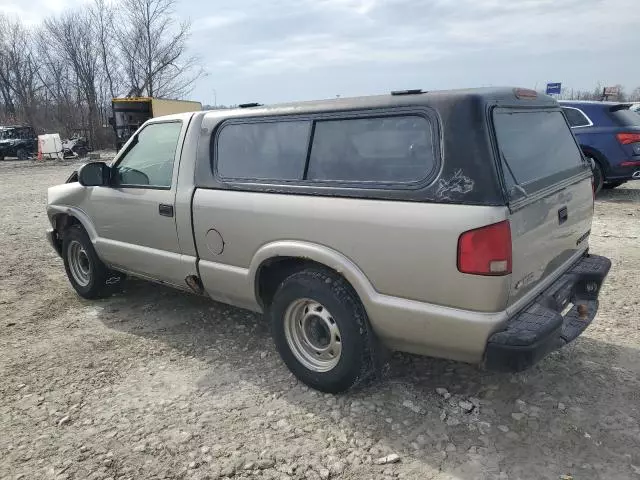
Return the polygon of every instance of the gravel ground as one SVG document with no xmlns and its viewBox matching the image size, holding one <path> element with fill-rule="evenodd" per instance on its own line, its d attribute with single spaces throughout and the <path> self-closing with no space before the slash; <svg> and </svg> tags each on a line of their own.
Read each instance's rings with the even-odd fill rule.
<svg viewBox="0 0 640 480">
<path fill-rule="evenodd" d="M 614 264 L 601 296 L 601 313 L 581 338 L 523 374 L 492 374 L 462 363 L 396 354 L 383 381 L 340 396 L 320 394 L 297 382 L 279 360 L 262 319 L 255 314 L 141 281 L 129 280 L 123 293 L 100 302 L 81 301 L 66 280 L 62 262 L 44 240 L 46 187 L 64 181 L 74 167 L 71 162 L 0 162 L 0 251 L 2 255 L 0 277 L 0 478 L 21 479 L 261 478 L 266 479 L 525 479 L 640 479 L 640 274 L 640 182 L 602 193 L 597 204 L 591 240 L 592 251 L 609 256 Z"/>
</svg>

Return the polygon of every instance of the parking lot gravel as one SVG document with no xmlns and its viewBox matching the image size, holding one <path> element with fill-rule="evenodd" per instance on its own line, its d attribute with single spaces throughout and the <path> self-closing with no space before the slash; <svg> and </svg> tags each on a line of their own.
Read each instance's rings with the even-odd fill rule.
<svg viewBox="0 0 640 480">
<path fill-rule="evenodd" d="M 265 322 L 259 315 L 138 280 L 127 280 L 124 292 L 101 301 L 80 300 L 66 279 L 62 262 L 46 242 L 44 233 L 48 225 L 45 209 L 47 187 L 64 181 L 77 165 L 69 162 L 3 161 L 0 166 L 0 476 L 5 479 L 239 479 L 436 479 L 440 480 L 513 479 L 640 479 L 640 182 L 604 192 L 598 198 L 590 241 L 592 251 L 612 258 L 613 267 L 601 294 L 600 314 L 576 343 L 552 354 L 530 370 L 519 374 L 490 373 L 474 365 L 394 353 L 382 380 L 342 395 L 320 394 L 295 380 L 276 354 Z"/>
</svg>

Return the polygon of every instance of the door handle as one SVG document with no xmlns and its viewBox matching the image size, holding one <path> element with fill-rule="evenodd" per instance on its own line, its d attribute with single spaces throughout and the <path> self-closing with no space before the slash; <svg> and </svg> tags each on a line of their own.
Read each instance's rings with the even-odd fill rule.
<svg viewBox="0 0 640 480">
<path fill-rule="evenodd" d="M 558 210 L 558 216 L 559 224 L 562 224 L 567 221 L 568 217 L 568 208 L 565 206 Z"/>
<path fill-rule="evenodd" d="M 173 217 L 174 213 L 173 205 L 167 204 L 160 204 L 159 207 L 159 214 L 162 216 Z"/>
</svg>

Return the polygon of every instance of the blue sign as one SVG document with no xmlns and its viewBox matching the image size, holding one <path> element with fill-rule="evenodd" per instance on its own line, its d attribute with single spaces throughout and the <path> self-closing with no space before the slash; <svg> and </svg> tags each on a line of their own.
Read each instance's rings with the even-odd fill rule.
<svg viewBox="0 0 640 480">
<path fill-rule="evenodd" d="M 561 83 L 548 83 L 546 87 L 546 94 L 550 95 L 553 94 L 560 94 L 561 92 Z"/>
</svg>

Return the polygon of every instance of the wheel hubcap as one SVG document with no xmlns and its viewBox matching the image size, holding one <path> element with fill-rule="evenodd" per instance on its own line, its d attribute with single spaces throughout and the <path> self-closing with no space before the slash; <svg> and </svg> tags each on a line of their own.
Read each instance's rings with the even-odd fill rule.
<svg viewBox="0 0 640 480">
<path fill-rule="evenodd" d="M 296 359 L 308 369 L 318 372 L 327 372 L 336 366 L 340 358 L 341 352 L 341 335 L 337 324 L 328 310 L 318 302 L 308 299 L 300 299 L 291 303 L 285 312 L 284 327 L 287 342 Z"/>
<path fill-rule="evenodd" d="M 68 260 L 71 273 L 75 281 L 81 286 L 85 287 L 90 283 L 91 277 L 91 264 L 87 252 L 80 242 L 74 240 L 70 242 L 68 249 Z"/>
</svg>

